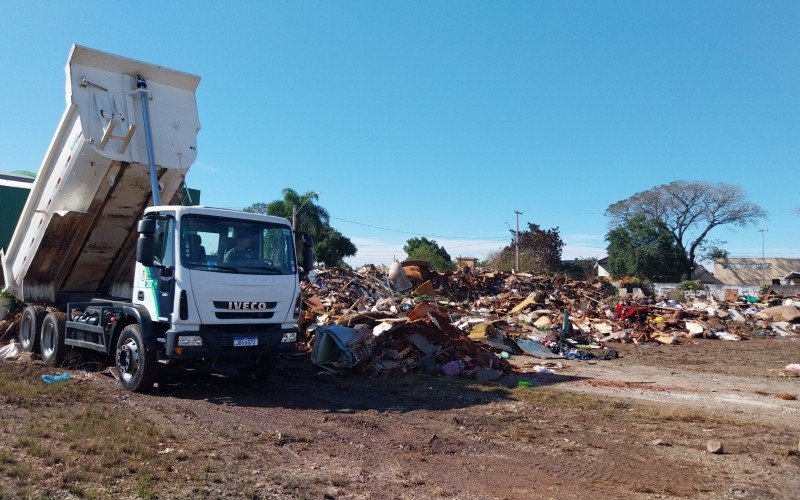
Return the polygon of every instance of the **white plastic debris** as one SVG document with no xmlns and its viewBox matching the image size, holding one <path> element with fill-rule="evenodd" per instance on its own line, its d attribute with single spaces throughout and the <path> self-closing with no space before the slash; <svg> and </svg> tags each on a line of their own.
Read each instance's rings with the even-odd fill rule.
<svg viewBox="0 0 800 500">
<path fill-rule="evenodd" d="M 372 329 L 372 334 L 377 337 L 384 333 L 392 328 L 392 324 L 388 322 L 383 322 L 374 327 L 373 331 Z"/>
<path fill-rule="evenodd" d="M 1 348 L 0 349 L 0 361 L 18 359 L 20 352 L 18 344 L 13 342 Z"/>
</svg>

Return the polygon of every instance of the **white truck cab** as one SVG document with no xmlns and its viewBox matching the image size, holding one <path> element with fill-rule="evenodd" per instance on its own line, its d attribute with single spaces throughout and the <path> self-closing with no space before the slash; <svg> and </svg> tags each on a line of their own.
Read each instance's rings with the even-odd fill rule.
<svg viewBox="0 0 800 500">
<path fill-rule="evenodd" d="M 295 342 L 299 315 L 299 285 L 293 231 L 288 220 L 271 216 L 206 207 L 167 207 L 149 207 L 138 227 L 137 256 L 133 284 L 133 303 L 144 307 L 152 320 L 169 327 L 164 333 L 165 353 L 170 359 L 223 358 L 270 354 L 284 343 L 291 345 Z"/>
</svg>

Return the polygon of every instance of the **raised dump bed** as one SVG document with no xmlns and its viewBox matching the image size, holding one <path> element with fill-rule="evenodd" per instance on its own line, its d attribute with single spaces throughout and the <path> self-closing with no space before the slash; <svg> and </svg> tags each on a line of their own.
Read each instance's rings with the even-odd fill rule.
<svg viewBox="0 0 800 500">
<path fill-rule="evenodd" d="M 71 49 L 66 69 L 66 108 L 44 158 L 7 250 L 0 254 L 6 290 L 26 303 L 62 301 L 72 296 L 86 295 L 131 298 L 137 223 L 148 205 L 153 203 L 142 97 L 147 95 L 154 162 L 162 202 L 167 203 L 178 189 L 185 174 L 196 157 L 196 137 L 199 127 L 195 94 L 200 77 L 75 45 Z"/>
</svg>

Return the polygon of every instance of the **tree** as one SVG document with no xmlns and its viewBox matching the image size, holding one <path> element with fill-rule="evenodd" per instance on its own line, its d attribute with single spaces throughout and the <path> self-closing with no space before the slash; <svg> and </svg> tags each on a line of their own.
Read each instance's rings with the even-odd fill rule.
<svg viewBox="0 0 800 500">
<path fill-rule="evenodd" d="M 723 260 L 729 258 L 729 252 L 726 250 L 717 246 L 710 246 L 707 250 L 704 255 L 705 258 L 712 261 L 719 260 Z"/>
<path fill-rule="evenodd" d="M 610 230 L 606 236 L 608 257 L 607 268 L 613 276 L 633 276 L 640 280 L 645 279 L 664 282 L 675 282 L 679 280 L 684 269 L 687 258 L 683 250 L 678 247 L 670 231 L 662 221 L 657 219 L 649 219 L 640 214 L 627 221 L 622 225 Z"/>
<path fill-rule="evenodd" d="M 561 269 L 561 256 L 564 244 L 560 236 L 558 227 L 544 230 L 537 224 L 528 222 L 528 229 L 519 232 L 519 270 L 541 273 L 555 273 Z M 511 243 L 491 258 L 492 266 L 502 270 L 509 270 L 516 267 L 516 238 L 515 231 L 511 231 L 513 237 Z"/>
<path fill-rule="evenodd" d="M 430 240 L 424 237 L 412 238 L 407 241 L 403 248 L 408 260 L 424 260 L 430 262 L 432 268 L 438 271 L 442 271 L 448 269 L 453 269 L 455 265 L 447 251 L 434 240 Z"/>
<path fill-rule="evenodd" d="M 300 195 L 294 190 L 286 187 L 282 192 L 284 198 L 267 203 L 254 203 L 243 210 L 247 212 L 267 214 L 292 220 L 293 207 L 297 207 L 297 230 L 309 233 L 317 240 L 322 236 L 322 232 L 329 223 L 329 214 L 324 208 L 316 204 L 319 195 L 313 191 Z"/>
<path fill-rule="evenodd" d="M 327 266 L 336 266 L 343 267 L 345 257 L 353 256 L 357 253 L 357 248 L 351 241 L 331 226 L 326 226 L 323 230 L 320 238 L 315 242 L 314 251 L 316 260 L 322 262 Z"/>
<path fill-rule="evenodd" d="M 718 226 L 729 226 L 746 227 L 765 217 L 766 213 L 761 207 L 748 201 L 744 192 L 739 186 L 722 183 L 712 183 L 701 181 L 675 181 L 671 183 L 657 186 L 610 205 L 604 213 L 611 219 L 610 228 L 619 227 L 639 215 L 644 216 L 647 220 L 660 220 L 670 232 L 679 250 L 683 251 L 688 257 L 682 271 L 682 276 L 689 277 L 696 266 L 701 246 L 711 231 Z"/>
</svg>

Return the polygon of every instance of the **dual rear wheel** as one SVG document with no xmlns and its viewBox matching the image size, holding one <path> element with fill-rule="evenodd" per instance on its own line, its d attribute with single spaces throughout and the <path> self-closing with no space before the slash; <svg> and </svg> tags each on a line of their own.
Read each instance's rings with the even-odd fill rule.
<svg viewBox="0 0 800 500">
<path fill-rule="evenodd" d="M 39 346 L 40 345 L 42 359 L 47 365 L 53 366 L 63 363 L 66 349 L 65 342 L 65 328 L 66 314 L 59 312 L 48 312 L 45 316 L 42 323 Z"/>
<path fill-rule="evenodd" d="M 28 306 L 23 310 L 19 328 L 20 347 L 23 352 L 38 352 L 40 343 L 39 334 L 43 319 L 47 313 L 46 308 L 39 306 Z"/>
<path fill-rule="evenodd" d="M 23 311 L 20 323 L 20 347 L 25 352 L 40 352 L 43 360 L 47 365 L 53 366 L 63 362 L 65 351 L 64 341 L 65 337 L 65 326 L 66 314 L 55 311 L 48 312 L 43 306 L 27 306 Z"/>
</svg>

